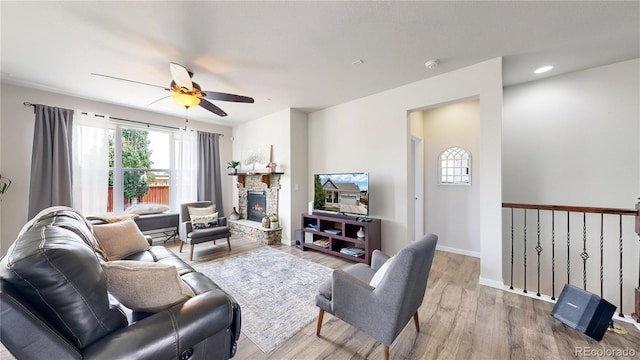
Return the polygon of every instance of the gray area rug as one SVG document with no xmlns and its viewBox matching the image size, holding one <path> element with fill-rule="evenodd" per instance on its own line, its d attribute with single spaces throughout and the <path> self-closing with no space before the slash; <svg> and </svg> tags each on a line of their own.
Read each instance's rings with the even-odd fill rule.
<svg viewBox="0 0 640 360">
<path fill-rule="evenodd" d="M 332 269 L 268 247 L 264 247 L 254 251 L 218 261 L 191 265 L 197 270 L 208 276 L 233 297 L 241 305 L 242 319 L 242 332 L 264 352 L 269 352 L 277 348 L 280 344 L 294 335 L 318 316 L 318 309 L 315 305 L 315 296 L 320 283 L 331 276 Z"/>
</svg>

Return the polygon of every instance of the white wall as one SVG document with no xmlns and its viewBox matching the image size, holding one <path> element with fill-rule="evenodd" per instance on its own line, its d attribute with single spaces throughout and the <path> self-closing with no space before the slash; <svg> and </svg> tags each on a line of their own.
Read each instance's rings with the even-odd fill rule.
<svg viewBox="0 0 640 360">
<path fill-rule="evenodd" d="M 568 205 L 633 209 L 640 193 L 640 58 L 505 88 L 504 93 L 503 142 L 503 198 L 504 202 L 558 205 Z M 583 244 L 582 214 L 571 218 L 571 279 L 567 279 L 566 271 L 567 245 L 556 247 L 556 267 L 561 270 L 556 273 L 556 296 L 565 282 L 582 285 L 582 261 L 579 257 Z M 633 310 L 633 288 L 637 286 L 638 272 L 638 236 L 634 233 L 632 217 L 625 217 L 623 223 L 623 281 L 625 314 Z M 618 306 L 618 261 L 619 218 L 615 217 L 604 223 L 604 297 Z M 600 236 L 600 218 L 594 215 L 587 216 L 588 290 L 599 294 Z M 526 274 L 529 279 L 535 280 L 536 214 L 531 213 L 528 221 L 530 232 L 527 248 L 530 264 Z M 523 267 L 519 265 L 522 261 L 524 250 L 517 242 L 523 238 L 519 230 L 515 236 L 515 287 L 522 287 Z M 551 250 L 548 242 L 543 244 L 542 261 L 542 279 L 550 279 Z M 567 241 L 566 216 L 557 212 L 555 221 L 557 241 Z M 507 222 L 510 216 L 505 209 L 504 254 L 510 253 L 510 227 Z M 550 237 L 550 214 L 541 214 L 543 240 Z M 503 258 L 505 282 L 508 276 L 510 257 Z M 516 212 L 516 229 L 523 218 L 522 212 Z M 542 292 L 550 295 L 550 286 L 543 286 Z"/>
<path fill-rule="evenodd" d="M 292 165 L 290 170 L 292 187 L 290 208 L 291 210 L 291 223 L 289 235 L 290 237 L 290 245 L 295 245 L 295 230 L 301 228 L 301 219 L 300 214 L 306 213 L 308 209 L 307 205 L 310 200 L 307 196 L 309 192 L 309 181 L 310 175 L 308 169 L 308 118 L 307 114 L 296 110 L 292 110 L 291 117 L 291 163 Z"/>
<path fill-rule="evenodd" d="M 503 143 L 504 150 L 503 167 L 503 196 L 505 202 L 541 203 L 613 207 L 632 207 L 640 192 L 640 143 L 638 135 L 640 124 L 640 92 L 639 88 L 640 59 L 624 62 L 559 76 L 505 89 L 504 98 Z"/>
<path fill-rule="evenodd" d="M 409 190 L 414 189 L 414 193 L 410 194 L 408 215 L 407 220 L 407 227 L 410 232 L 413 228 L 413 241 L 417 240 L 426 233 L 424 217 L 425 211 L 425 196 L 424 173 L 424 136 L 423 111 L 413 111 L 408 114 L 411 150 L 410 148 L 409 181 Z M 414 140 L 416 149 L 413 149 L 414 145 Z"/>
<path fill-rule="evenodd" d="M 425 202 L 426 206 L 425 221 L 426 227 L 431 232 L 439 234 L 441 239 L 437 245 L 440 249 L 472 256 L 479 257 L 480 253 L 479 221 L 480 217 L 479 197 L 481 160 L 480 151 L 480 103 L 476 100 L 446 105 L 423 111 L 425 150 L 425 179 L 426 191 Z M 471 186 L 438 185 L 438 179 L 439 157 L 442 151 L 452 146 L 460 146 L 471 153 Z"/>
<path fill-rule="evenodd" d="M 480 144 L 479 153 L 483 160 L 479 174 L 481 215 L 479 232 L 481 260 L 481 283 L 502 287 L 501 218 L 501 142 L 502 88 L 501 59 L 497 58 L 459 70 L 366 97 L 309 114 L 309 173 L 369 171 L 370 175 L 371 217 L 382 218 L 382 250 L 393 255 L 413 238 L 412 222 L 408 218 L 412 212 L 413 204 L 409 188 L 410 134 L 408 115 L 413 110 L 456 100 L 476 97 L 480 98 Z"/>
<path fill-rule="evenodd" d="M 184 119 L 108 104 L 70 96 L 2 83 L 1 88 L 0 135 L 0 173 L 12 179 L 13 183 L 8 193 L 4 195 L 0 204 L 2 209 L 0 218 L 1 228 L 0 253 L 4 254 L 9 245 L 14 241 L 23 224 L 27 222 L 28 210 L 28 194 L 34 122 L 33 108 L 23 106 L 24 101 L 102 114 L 107 114 L 111 116 L 163 125 L 179 127 L 184 126 Z M 220 143 L 221 161 L 224 164 L 231 159 L 230 127 L 193 121 L 189 121 L 190 129 L 219 133 L 225 135 Z M 232 204 L 231 179 L 225 176 L 222 181 L 224 195 L 223 200 L 226 214 L 230 213 Z"/>
</svg>

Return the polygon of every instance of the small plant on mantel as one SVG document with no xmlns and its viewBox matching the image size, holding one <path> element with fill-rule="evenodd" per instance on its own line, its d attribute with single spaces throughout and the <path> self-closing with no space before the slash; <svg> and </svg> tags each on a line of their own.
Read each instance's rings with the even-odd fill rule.
<svg viewBox="0 0 640 360">
<path fill-rule="evenodd" d="M 230 169 L 230 173 L 235 174 L 238 172 L 238 166 L 240 165 L 240 161 L 232 160 L 227 163 L 227 168 Z"/>
</svg>

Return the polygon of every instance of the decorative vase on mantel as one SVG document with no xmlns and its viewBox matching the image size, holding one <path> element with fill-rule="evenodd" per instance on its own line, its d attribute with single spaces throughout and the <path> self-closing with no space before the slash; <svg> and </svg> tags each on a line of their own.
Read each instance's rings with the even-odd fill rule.
<svg viewBox="0 0 640 360">
<path fill-rule="evenodd" d="M 270 221 L 269 217 L 263 217 L 262 220 L 262 227 L 268 229 L 270 228 Z"/>
<path fill-rule="evenodd" d="M 229 216 L 229 220 L 239 220 L 240 218 L 240 214 L 236 211 L 236 207 L 233 207 L 233 211 L 231 212 Z"/>
</svg>

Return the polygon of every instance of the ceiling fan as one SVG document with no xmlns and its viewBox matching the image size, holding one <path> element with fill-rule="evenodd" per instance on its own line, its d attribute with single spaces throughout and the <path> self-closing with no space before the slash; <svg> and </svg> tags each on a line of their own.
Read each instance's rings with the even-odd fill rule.
<svg viewBox="0 0 640 360">
<path fill-rule="evenodd" d="M 170 96 L 179 104 L 187 108 L 198 105 L 215 114 L 222 117 L 227 116 L 227 113 L 217 106 L 207 100 L 214 100 L 245 103 L 254 103 L 254 99 L 250 97 L 226 93 L 207 91 L 203 91 L 198 84 L 191 80 L 193 73 L 189 71 L 182 65 L 175 63 L 170 63 L 170 69 L 172 80 L 169 88 L 162 86 L 102 74 L 94 73 L 90 75 L 98 76 L 140 84 L 150 86 L 161 88 L 172 93 Z M 165 98 L 164 97 L 149 104 L 150 105 Z"/>
</svg>

